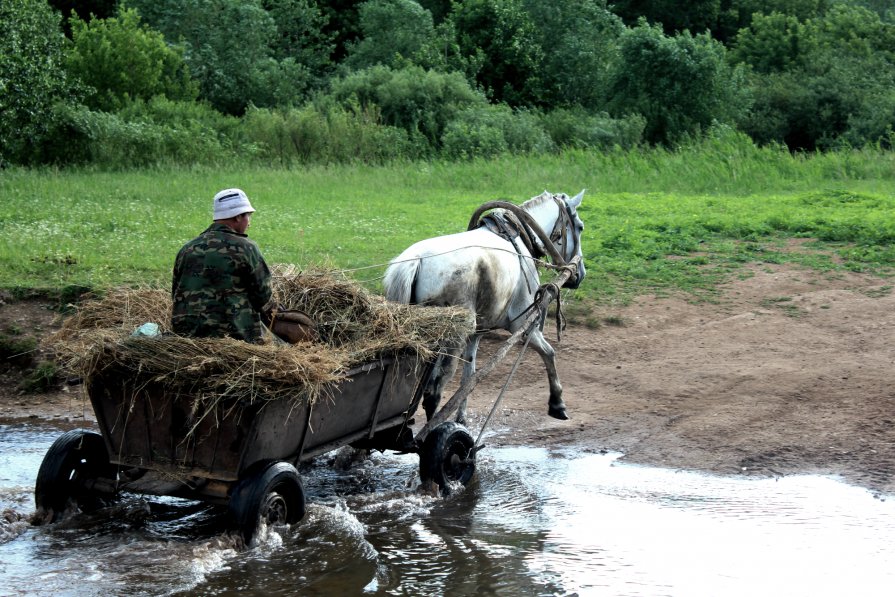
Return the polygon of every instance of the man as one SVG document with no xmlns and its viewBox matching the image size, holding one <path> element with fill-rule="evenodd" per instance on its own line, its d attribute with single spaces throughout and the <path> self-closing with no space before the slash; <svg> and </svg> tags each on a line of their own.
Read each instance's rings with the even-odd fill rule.
<svg viewBox="0 0 895 597">
<path fill-rule="evenodd" d="M 172 328 L 175 333 L 196 337 L 231 337 L 254 343 L 262 342 L 262 320 L 267 321 L 272 307 L 271 273 L 258 247 L 246 234 L 254 210 L 246 194 L 240 189 L 224 189 L 216 194 L 213 203 L 213 223 L 200 235 L 182 247 L 176 258 L 173 274 L 172 295 L 173 302 Z"/>
</svg>

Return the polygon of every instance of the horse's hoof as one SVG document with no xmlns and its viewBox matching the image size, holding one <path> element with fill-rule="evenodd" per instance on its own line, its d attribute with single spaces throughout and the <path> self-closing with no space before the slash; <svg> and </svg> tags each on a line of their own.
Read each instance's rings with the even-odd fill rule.
<svg viewBox="0 0 895 597">
<path fill-rule="evenodd" d="M 564 406 L 558 406 L 548 405 L 548 416 L 561 420 L 568 420 L 569 417 Z"/>
</svg>

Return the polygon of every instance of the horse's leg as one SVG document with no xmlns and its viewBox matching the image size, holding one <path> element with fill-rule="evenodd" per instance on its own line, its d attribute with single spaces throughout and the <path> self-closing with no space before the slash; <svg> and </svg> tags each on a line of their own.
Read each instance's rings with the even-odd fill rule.
<svg viewBox="0 0 895 597">
<path fill-rule="evenodd" d="M 457 360 L 460 351 L 460 347 L 444 347 L 442 353 L 437 360 L 424 390 L 423 399 L 423 407 L 426 414 L 427 420 L 431 419 L 437 410 L 443 394 L 444 388 L 454 375 L 457 365 Z"/>
<path fill-rule="evenodd" d="M 555 351 L 552 346 L 548 343 L 539 329 L 535 329 L 531 335 L 530 345 L 541 355 L 547 371 L 550 393 L 548 404 L 548 415 L 561 420 L 565 420 L 569 419 L 564 402 L 562 398 L 562 387 L 559 381 L 555 363 Z"/>
<path fill-rule="evenodd" d="M 464 363 L 461 384 L 474 375 L 476 368 L 476 356 L 481 336 L 477 334 L 473 334 L 468 338 L 464 354 Z M 456 419 L 457 423 L 462 425 L 466 425 L 467 404 L 467 400 L 463 399 L 458 408 Z"/>
</svg>

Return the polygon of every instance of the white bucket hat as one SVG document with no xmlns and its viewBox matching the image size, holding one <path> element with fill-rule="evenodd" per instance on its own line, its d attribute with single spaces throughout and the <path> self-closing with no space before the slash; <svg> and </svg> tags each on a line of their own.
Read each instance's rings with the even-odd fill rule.
<svg viewBox="0 0 895 597">
<path fill-rule="evenodd" d="M 247 196 L 241 189 L 235 188 L 221 190 L 215 195 L 213 203 L 213 220 L 219 220 L 228 219 L 244 213 L 257 211 L 252 206 Z"/>
</svg>

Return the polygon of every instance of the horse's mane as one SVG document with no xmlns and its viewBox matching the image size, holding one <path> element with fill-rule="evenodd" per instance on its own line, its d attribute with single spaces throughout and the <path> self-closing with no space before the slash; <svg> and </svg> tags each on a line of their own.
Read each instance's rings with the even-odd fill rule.
<svg viewBox="0 0 895 597">
<path fill-rule="evenodd" d="M 544 203 L 552 200 L 553 196 L 550 192 L 545 190 L 543 193 L 528 200 L 523 203 L 521 207 L 527 210 L 532 210 L 537 208 Z"/>
</svg>

